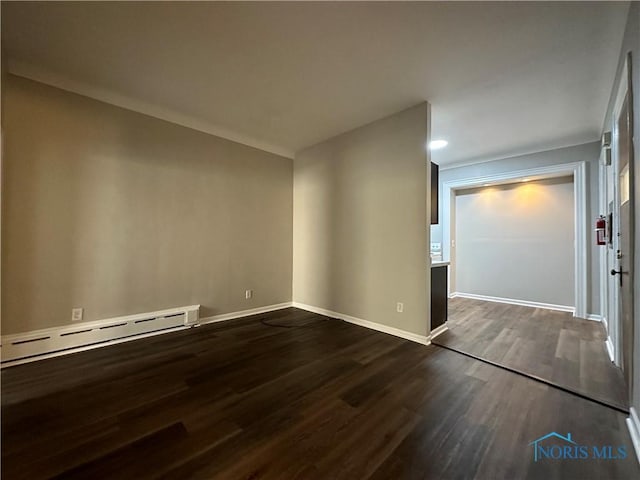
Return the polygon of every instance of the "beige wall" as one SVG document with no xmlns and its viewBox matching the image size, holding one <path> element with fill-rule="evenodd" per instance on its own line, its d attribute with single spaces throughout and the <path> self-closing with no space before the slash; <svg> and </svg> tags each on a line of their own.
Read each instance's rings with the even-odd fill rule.
<svg viewBox="0 0 640 480">
<path fill-rule="evenodd" d="M 429 130 L 429 106 L 425 103 L 311 147 L 298 154 L 294 163 L 294 301 L 423 335 L 428 331 L 429 320 L 428 245 L 428 158 L 425 146 Z M 404 302 L 404 313 L 396 313 L 396 302 Z"/>
<path fill-rule="evenodd" d="M 457 191 L 455 208 L 456 262 L 455 291 L 466 293 L 574 307 L 574 198 L 572 177 L 561 178 Z"/>
<path fill-rule="evenodd" d="M 69 324 L 72 307 L 85 307 L 85 321 L 191 304 L 203 304 L 201 315 L 206 316 L 290 301 L 292 278 L 292 160 L 281 157 L 10 75 L 8 84 L 4 86 L 5 178 L 2 207 L 2 334 Z M 254 298 L 245 301 L 245 289 L 254 289 Z"/>
</svg>

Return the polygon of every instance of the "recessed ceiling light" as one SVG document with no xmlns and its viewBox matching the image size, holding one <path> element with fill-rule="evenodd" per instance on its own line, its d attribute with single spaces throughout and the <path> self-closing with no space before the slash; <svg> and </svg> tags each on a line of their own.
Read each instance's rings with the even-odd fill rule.
<svg viewBox="0 0 640 480">
<path fill-rule="evenodd" d="M 438 140 L 434 140 L 429 143 L 429 149 L 432 150 L 436 150 L 441 149 L 447 146 L 448 145 L 448 141 L 440 139 Z"/>
</svg>

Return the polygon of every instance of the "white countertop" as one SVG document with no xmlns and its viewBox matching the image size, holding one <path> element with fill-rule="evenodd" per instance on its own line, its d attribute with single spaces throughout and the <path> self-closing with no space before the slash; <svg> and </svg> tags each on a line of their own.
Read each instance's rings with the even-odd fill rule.
<svg viewBox="0 0 640 480">
<path fill-rule="evenodd" d="M 450 262 L 448 261 L 435 261 L 431 263 L 431 268 L 432 268 L 451 265 L 450 264 Z"/>
</svg>

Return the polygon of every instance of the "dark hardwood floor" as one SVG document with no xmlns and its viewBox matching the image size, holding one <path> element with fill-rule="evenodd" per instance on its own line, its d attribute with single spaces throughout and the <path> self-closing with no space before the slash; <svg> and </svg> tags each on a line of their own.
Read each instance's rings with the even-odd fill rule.
<svg viewBox="0 0 640 480">
<path fill-rule="evenodd" d="M 436 338 L 433 342 L 461 350 L 486 359 L 548 380 L 596 399 L 624 408 L 628 408 L 628 395 L 622 371 L 611 362 L 605 348 L 605 332 L 602 323 L 575 318 L 571 313 L 461 298 L 451 298 L 449 302 L 448 330 Z"/>
<path fill-rule="evenodd" d="M 504 479 L 628 479 L 640 477 L 623 414 L 547 386 L 435 346 L 426 346 L 291 308 L 274 313 L 187 330 L 9 368 L 2 371 L 2 479 L 7 480 L 52 478 L 105 479 L 162 478 L 243 479 L 451 479 L 455 478 Z M 534 460 L 530 442 L 551 431 L 569 433 L 582 445 L 624 445 L 628 453 L 626 460 Z M 285 328 L 263 325 L 262 320 L 291 327 L 301 323 L 301 328 Z"/>
</svg>

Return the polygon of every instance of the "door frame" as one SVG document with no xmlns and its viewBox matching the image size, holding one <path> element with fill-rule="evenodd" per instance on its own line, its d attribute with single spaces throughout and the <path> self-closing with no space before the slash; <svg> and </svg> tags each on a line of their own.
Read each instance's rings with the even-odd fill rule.
<svg viewBox="0 0 640 480">
<path fill-rule="evenodd" d="M 611 164 L 607 166 L 601 166 L 600 172 L 601 176 L 600 183 L 606 189 L 601 194 L 601 203 L 607 212 L 607 188 L 610 183 L 613 188 L 613 215 L 614 223 L 612 231 L 616 233 L 619 229 L 620 195 L 618 179 L 619 171 L 619 157 L 617 149 L 617 119 L 623 103 L 629 89 L 629 59 L 625 57 L 616 87 L 616 94 L 610 120 L 606 128 L 611 130 Z M 622 362 L 622 321 L 619 302 L 619 292 L 617 286 L 618 279 L 609 273 L 612 268 L 618 268 L 616 264 L 610 266 L 606 250 L 601 258 L 601 294 L 602 314 L 607 336 L 606 344 L 613 362 L 620 367 Z M 614 236 L 613 251 L 615 252 L 619 246 L 618 239 Z M 608 318 L 609 309 L 612 305 L 614 310 L 613 318 Z M 609 298 L 610 285 L 613 285 L 613 298 Z M 633 211 L 633 202 L 630 206 Z"/>
<path fill-rule="evenodd" d="M 601 319 L 606 333 L 605 346 L 611 362 L 619 366 L 619 360 L 616 356 L 617 350 L 614 345 L 614 341 L 612 337 L 612 331 L 616 326 L 616 319 L 609 317 L 609 308 L 610 300 L 609 295 L 610 279 L 608 257 L 609 246 L 607 244 L 605 248 L 601 248 L 599 253 L 600 271 L 600 303 Z M 612 170 L 613 165 L 606 165 L 605 160 L 609 147 L 602 147 L 599 165 L 599 211 L 601 214 L 608 215 L 608 191 L 609 187 L 608 184 Z M 611 158 L 611 164 L 614 159 Z M 617 301 L 613 298 L 613 302 Z"/>
<path fill-rule="evenodd" d="M 486 184 L 497 185 L 510 183 L 525 178 L 532 180 L 538 180 L 572 175 L 574 183 L 574 238 L 575 242 L 574 275 L 574 306 L 573 313 L 575 317 L 587 318 L 587 258 L 588 254 L 587 233 L 589 226 L 587 219 L 587 206 L 586 161 L 581 161 L 487 175 L 443 182 L 442 187 L 443 217 L 442 221 L 443 237 L 442 248 L 443 260 L 451 262 L 451 272 L 455 272 L 455 246 L 451 244 L 455 236 L 454 230 L 455 222 L 455 195 L 457 190 L 469 188 L 480 187 Z M 450 279 L 449 294 L 452 293 L 452 285 L 455 279 L 452 273 Z"/>
</svg>

